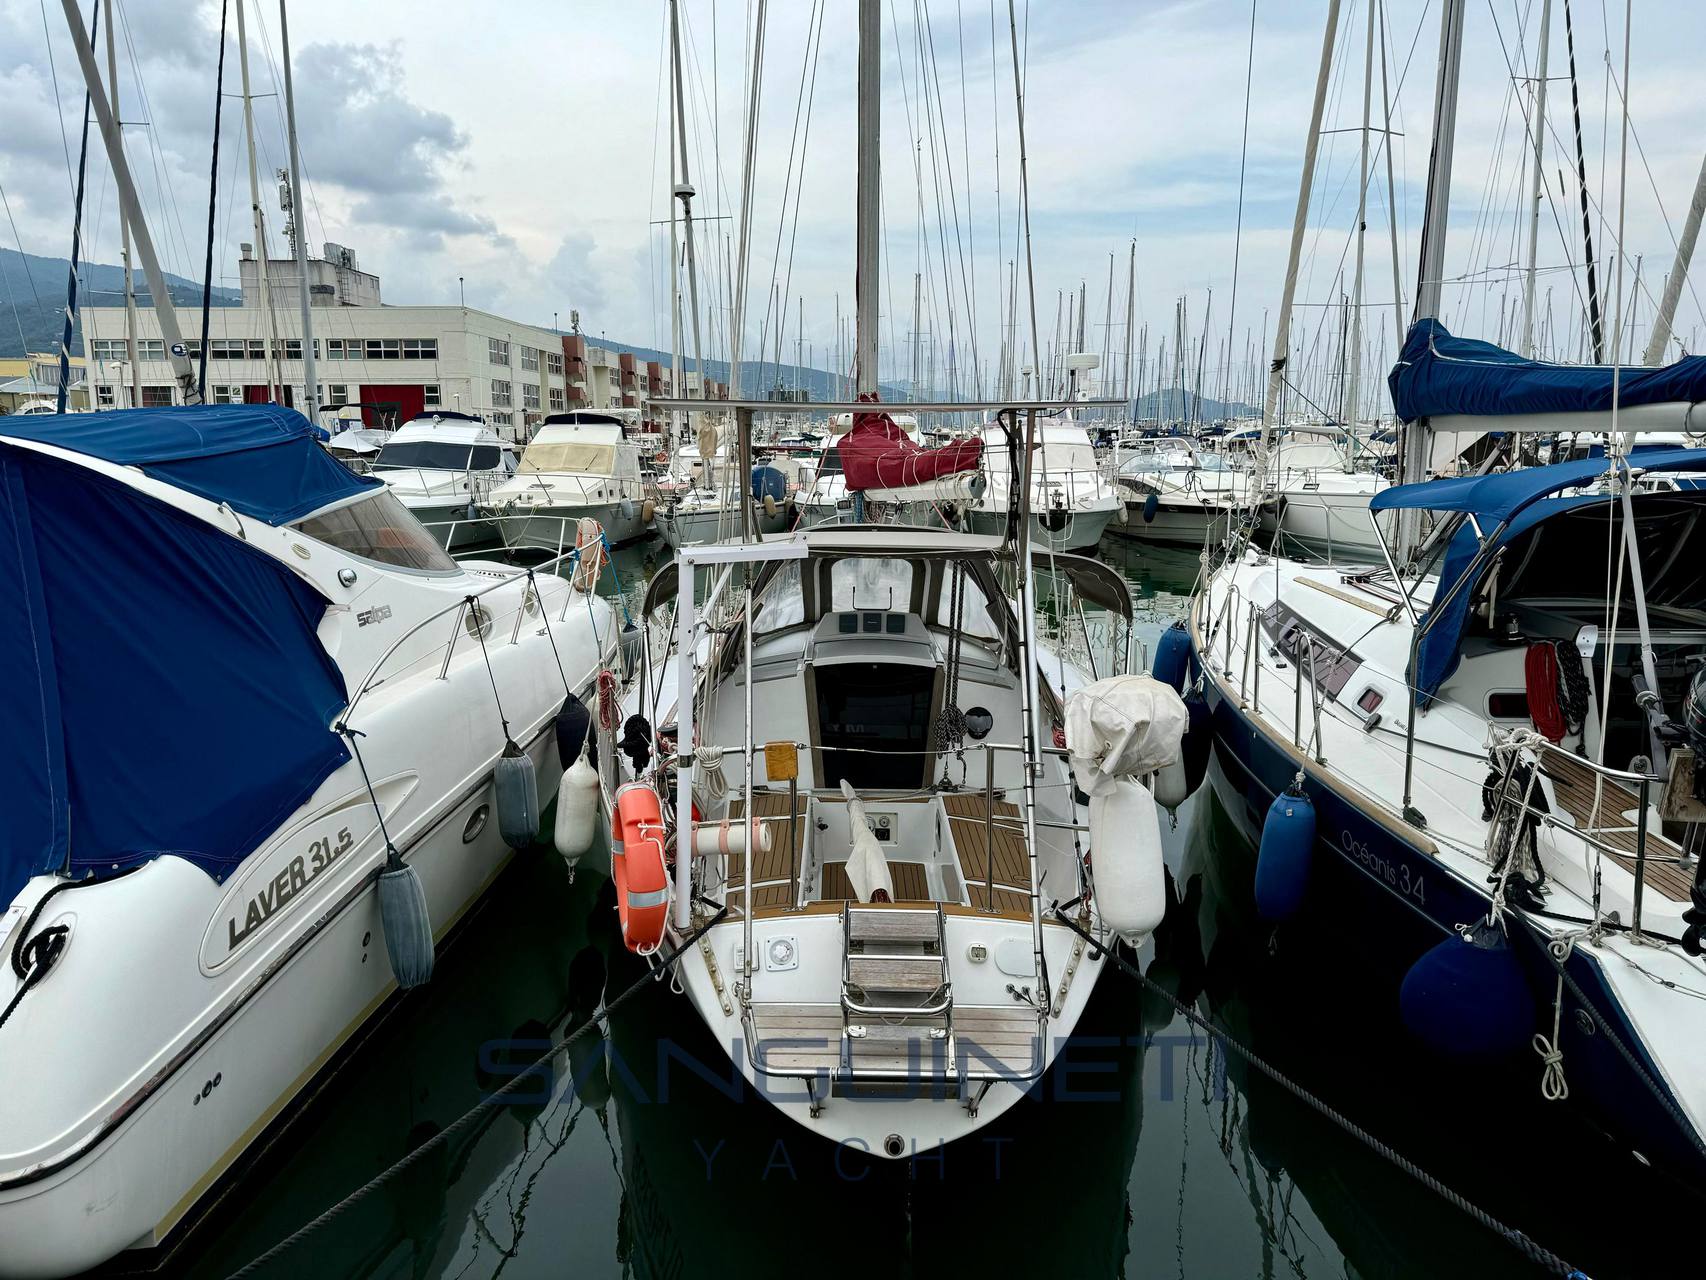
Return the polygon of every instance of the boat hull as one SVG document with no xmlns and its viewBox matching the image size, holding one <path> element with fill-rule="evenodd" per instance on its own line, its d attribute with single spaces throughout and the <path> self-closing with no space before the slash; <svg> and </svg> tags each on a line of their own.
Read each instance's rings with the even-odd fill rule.
<svg viewBox="0 0 1706 1280">
<path fill-rule="evenodd" d="M 509 514 L 500 522 L 504 545 L 513 550 L 546 551 L 554 555 L 572 550 L 575 538 L 576 520 L 589 516 L 600 523 L 612 547 L 636 541 L 649 535 L 650 528 L 643 518 L 643 503 L 632 500 L 626 502 L 555 507 L 541 506 L 519 514 Z"/>
<path fill-rule="evenodd" d="M 0 1193 L 0 1276 L 57 1277 L 88 1269 L 127 1249 L 157 1246 L 330 1060 L 399 993 L 387 962 L 375 882 L 366 878 L 342 903 L 331 907 L 325 924 L 248 997 L 245 1003 L 175 1065 L 169 1077 L 90 1150 L 47 1176 Z M 472 842 L 463 837 L 476 812 L 495 804 L 490 773 L 408 849 L 405 856 L 421 877 L 437 941 L 443 938 L 484 893 L 513 856 L 493 821 L 485 821 Z M 558 778 L 554 740 L 547 723 L 528 749 L 538 765 L 542 805 L 554 794 Z M 202 875 L 185 862 L 171 869 Z"/>
<path fill-rule="evenodd" d="M 1092 552 L 1115 521 L 1116 511 L 1110 507 L 1074 513 L 1059 521 L 1060 527 L 1050 528 L 1059 518 L 1033 512 L 1029 518 L 1031 544 L 1034 548 L 1066 553 Z M 973 531 L 981 534 L 1000 535 L 1006 532 L 1007 518 L 1005 512 L 981 510 L 972 513 L 971 522 Z"/>
<path fill-rule="evenodd" d="M 1271 539 L 1277 532 L 1285 541 L 1302 543 L 1306 548 L 1335 557 L 1349 557 L 1376 560 L 1381 558 L 1380 546 L 1369 518 L 1369 494 L 1287 492 L 1277 505 L 1264 510 L 1263 530 Z"/>
<path fill-rule="evenodd" d="M 1490 911 L 1485 891 L 1444 867 L 1431 852 L 1404 834 L 1411 828 L 1369 806 L 1245 708 L 1219 679 L 1193 628 L 1193 666 L 1201 664 L 1212 729 L 1215 767 L 1209 770 L 1221 802 L 1252 843 L 1258 842 L 1268 806 L 1300 773 L 1316 814 L 1316 839 L 1306 902 L 1289 929 L 1331 933 L 1353 946 L 1356 981 L 1387 986 L 1395 1005 L 1402 976 L 1425 951 Z M 1706 1178 L 1706 1162 L 1642 1080 L 1576 1001 L 1566 993 L 1560 1033 L 1570 1084 L 1570 1104 L 1625 1147 L 1696 1182 Z M 1578 946 L 1566 960 L 1569 973 L 1652 1081 L 1664 1081 L 1588 950 Z M 1542 1017 L 1549 1023 L 1558 979 L 1541 936 L 1524 922 L 1509 932 Z M 1459 1084 L 1481 1100 L 1487 1095 L 1489 1069 L 1508 1071 L 1514 1088 L 1537 1089 L 1542 1068 L 1538 1059 L 1525 1056 L 1491 1068 L 1485 1062 L 1461 1069 Z M 1253 849 L 1245 873 L 1253 885 L 1255 860 Z"/>
<path fill-rule="evenodd" d="M 427 528 L 429 533 L 440 546 L 452 553 L 490 547 L 502 541 L 496 523 L 488 519 L 469 516 L 467 503 L 454 504 L 410 506 L 410 510 Z"/>
</svg>

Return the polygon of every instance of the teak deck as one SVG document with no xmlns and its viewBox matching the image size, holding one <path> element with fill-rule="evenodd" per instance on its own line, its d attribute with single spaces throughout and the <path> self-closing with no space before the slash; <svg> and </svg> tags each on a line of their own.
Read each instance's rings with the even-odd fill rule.
<svg viewBox="0 0 1706 1280">
<path fill-rule="evenodd" d="M 1030 914 L 1030 869 L 1018 807 L 1007 801 L 994 802 L 994 824 L 986 834 L 985 796 L 981 791 L 943 795 L 943 802 L 973 909 L 1026 915 Z M 785 791 L 755 790 L 754 813 L 769 824 L 772 844 L 768 851 L 760 851 L 754 861 L 753 910 L 788 908 L 794 844 L 803 844 L 808 798 L 802 791 L 796 798 L 795 841 L 789 840 L 788 797 Z M 888 863 L 897 902 L 927 902 L 932 900 L 922 863 L 897 860 Z M 818 901 L 835 902 L 856 900 L 842 859 L 824 860 Z M 729 854 L 726 882 L 731 904 L 744 904 L 744 854 Z M 732 797 L 729 804 L 730 821 L 737 826 L 744 812 L 744 797 Z M 990 843 L 993 847 L 994 879 L 993 909 L 988 888 Z"/>
<path fill-rule="evenodd" d="M 1637 830 L 1624 816 L 1639 807 L 1639 798 L 1624 786 L 1606 779 L 1600 791 L 1598 825 L 1589 825 L 1594 816 L 1596 776 L 1588 764 L 1554 752 L 1546 752 L 1541 771 L 1552 780 L 1559 804 L 1579 828 L 1613 850 L 1606 855 L 1632 875 L 1636 872 Z M 1647 858 L 1643 873 L 1644 883 L 1675 903 L 1688 903 L 1694 876 L 1678 864 L 1683 850 L 1660 832 L 1656 823 L 1649 823 L 1647 838 Z"/>
</svg>

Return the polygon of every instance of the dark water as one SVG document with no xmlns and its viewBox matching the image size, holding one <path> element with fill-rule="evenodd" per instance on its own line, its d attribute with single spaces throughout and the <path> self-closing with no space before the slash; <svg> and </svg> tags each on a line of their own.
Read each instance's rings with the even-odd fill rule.
<svg viewBox="0 0 1706 1280">
<path fill-rule="evenodd" d="M 1535 1275 L 1516 1252 L 1200 1034 L 1122 975 L 1107 973 L 1072 1043 L 1038 1092 L 975 1137 L 912 1165 L 866 1162 L 817 1139 L 731 1080 L 731 1068 L 685 1001 L 654 983 L 612 1017 L 608 1042 L 585 1038 L 552 1078 L 529 1081 L 524 1101 L 464 1122 L 458 1118 L 641 974 L 615 939 L 611 890 L 596 873 L 571 879 L 551 851 L 522 855 L 441 958 L 432 984 L 399 1004 L 165 1261 L 171 1273 L 214 1278 L 236 1270 L 445 1130 L 450 1135 L 266 1268 L 265 1275 L 458 1277 L 941 1276 L 1409 1277 Z M 1395 1027 L 1395 985 L 1358 963 L 1355 922 L 1299 938 L 1258 924 L 1247 899 L 1253 852 L 1205 787 L 1168 837 L 1179 904 L 1137 961 L 1153 980 L 1489 1210 L 1596 1276 L 1678 1275 L 1701 1265 L 1689 1229 L 1702 1207 L 1537 1101 L 1538 1064 L 1485 1080 L 1421 1057 Z M 1197 558 L 1110 540 L 1102 556 L 1125 573 L 1139 600 L 1139 634 L 1149 642 L 1185 607 Z M 630 600 L 667 550 L 656 544 L 618 557 Z"/>
</svg>

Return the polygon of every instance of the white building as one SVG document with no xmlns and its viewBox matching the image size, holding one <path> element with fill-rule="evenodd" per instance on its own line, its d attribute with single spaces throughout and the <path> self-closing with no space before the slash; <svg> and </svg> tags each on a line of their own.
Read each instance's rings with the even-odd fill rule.
<svg viewBox="0 0 1706 1280">
<path fill-rule="evenodd" d="M 546 414 L 574 408 L 643 408 L 646 397 L 669 394 L 669 371 L 625 353 L 590 346 L 583 334 L 566 335 L 463 306 L 388 305 L 381 302 L 379 277 L 360 271 L 350 250 L 327 243 L 324 257 L 309 260 L 309 276 L 319 401 L 324 411 L 357 404 L 369 425 L 394 425 L 435 407 L 480 415 L 508 439 L 524 440 Z M 240 264 L 243 304 L 210 308 L 207 401 L 217 403 L 263 402 L 273 398 L 271 386 L 282 383 L 284 403 L 305 408 L 297 264 L 291 259 L 268 259 L 271 311 L 260 306 L 259 264 L 246 244 Z M 97 409 L 132 406 L 123 307 L 89 307 L 82 310 L 83 343 L 92 403 Z M 145 307 L 138 315 L 139 403 L 144 406 L 173 404 L 177 387 L 153 309 Z M 202 337 L 199 310 L 179 307 L 176 314 L 192 363 L 199 361 Z"/>
</svg>

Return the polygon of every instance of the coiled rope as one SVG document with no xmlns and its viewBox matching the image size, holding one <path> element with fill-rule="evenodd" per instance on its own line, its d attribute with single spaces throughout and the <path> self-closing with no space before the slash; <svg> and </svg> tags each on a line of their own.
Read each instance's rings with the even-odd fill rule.
<svg viewBox="0 0 1706 1280">
<path fill-rule="evenodd" d="M 1216 1027 L 1112 949 L 1099 942 L 1056 905 L 1051 914 L 1095 950 L 1105 953 L 1122 972 L 1162 998 L 1181 1016 L 1351 1136 L 1515 1248 L 1531 1262 L 1566 1280 L 1589 1280 L 1585 1274 L 1514 1227 L 1507 1226 L 1314 1095 L 1224 1031 Z"/>
<path fill-rule="evenodd" d="M 257 1273 L 280 1258 L 320 1228 L 330 1224 L 450 1140 L 471 1127 L 526 1082 L 536 1082 L 535 1073 L 596 1029 L 602 1032 L 608 1025 L 609 1018 L 639 993 L 647 983 L 660 980 L 697 941 L 728 914 L 726 906 L 683 939 L 677 949 L 607 1003 L 585 1023 L 448 1126 L 440 1130 L 375 1177 L 232 1274 L 231 1280 L 239 1280 Z"/>
</svg>

